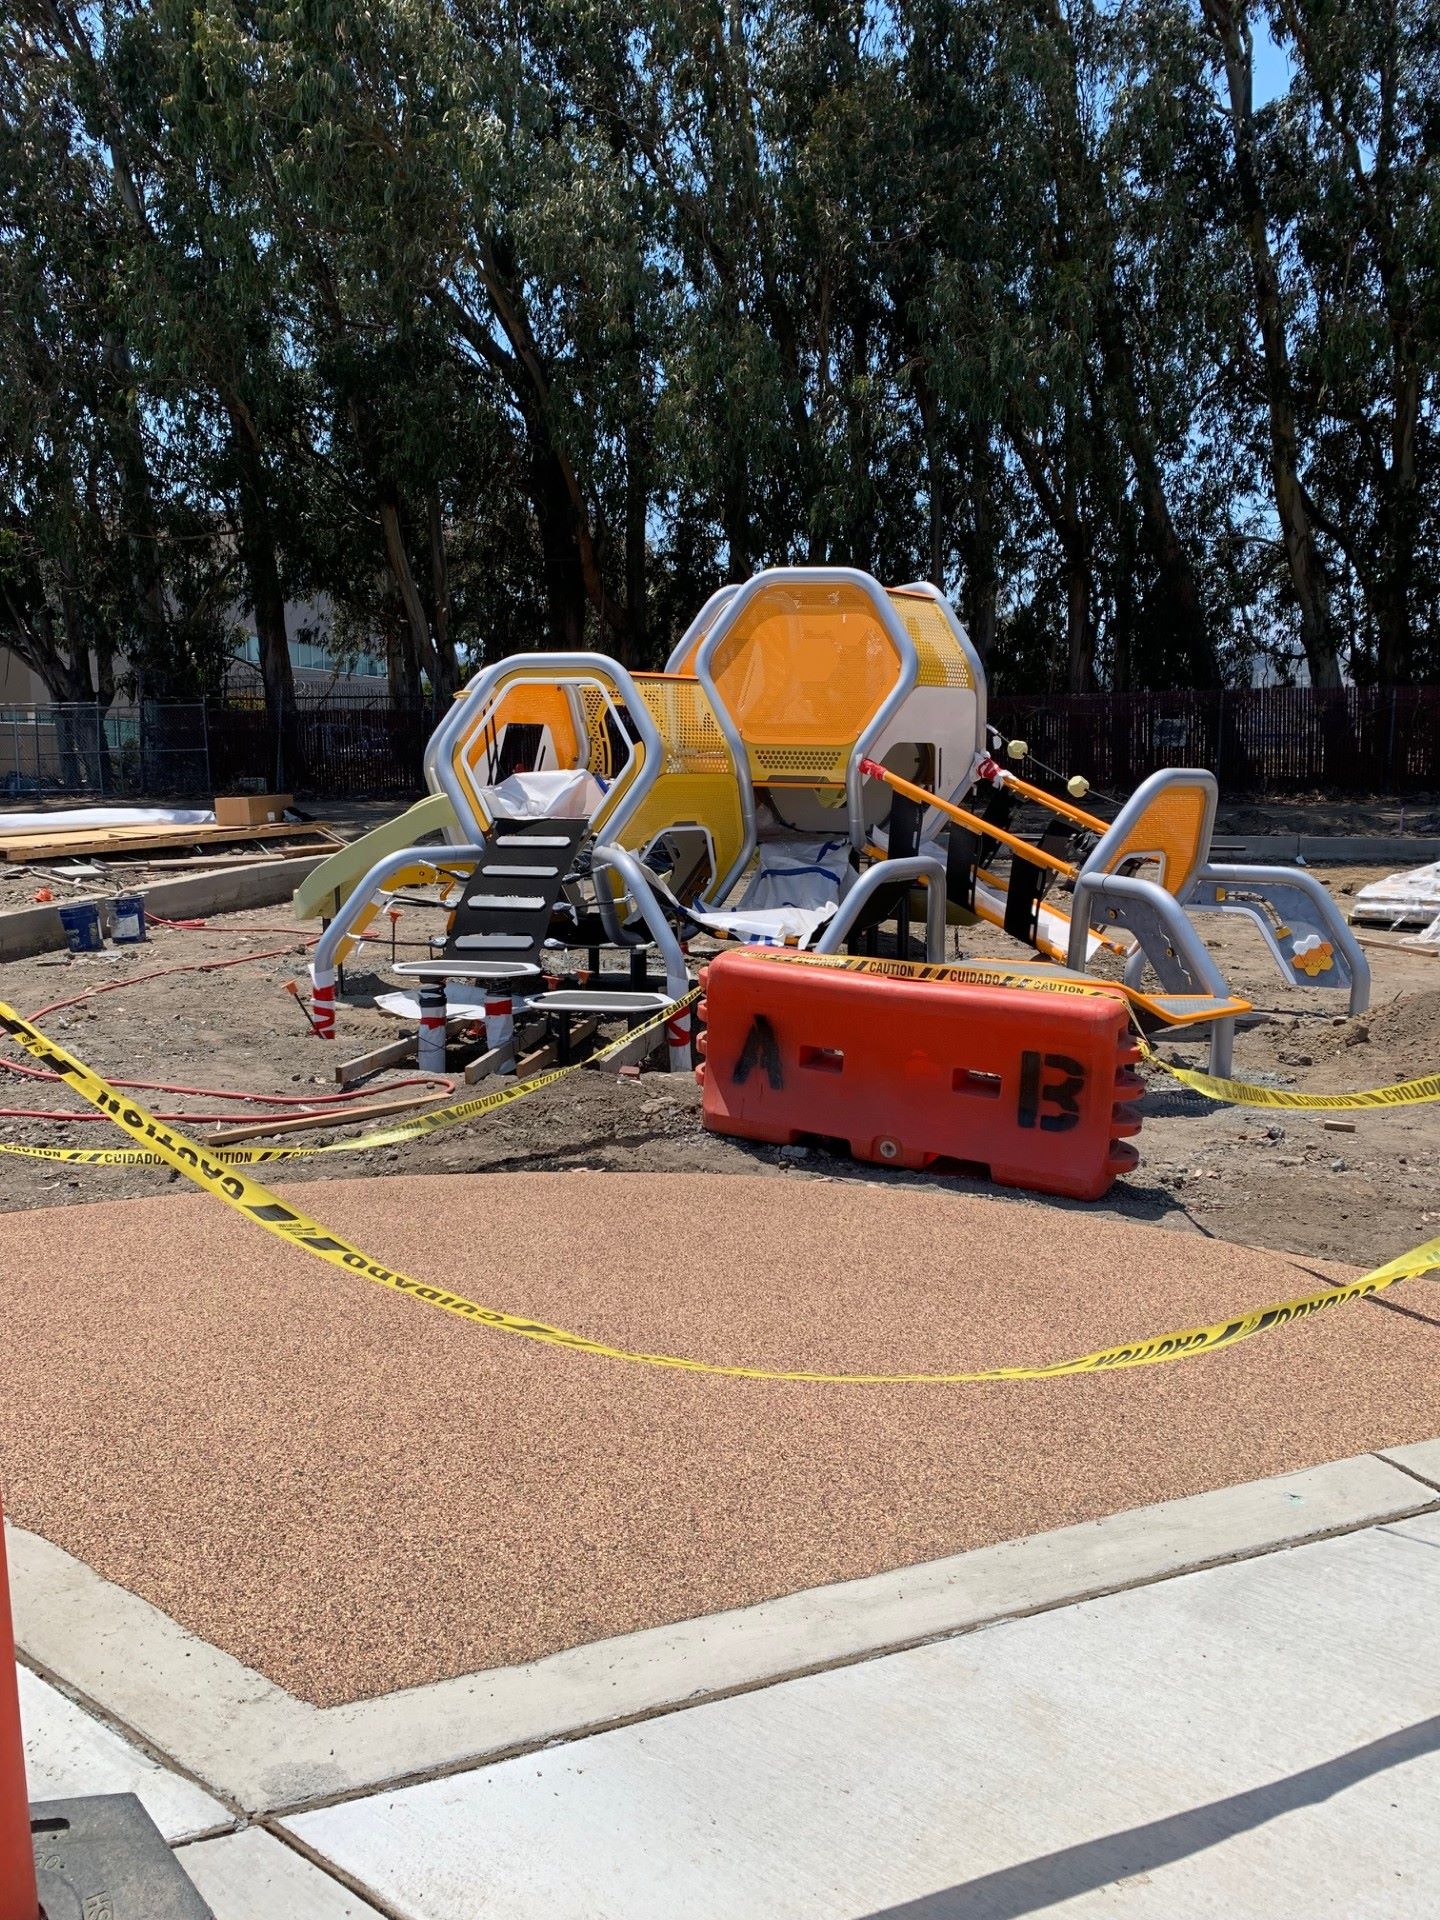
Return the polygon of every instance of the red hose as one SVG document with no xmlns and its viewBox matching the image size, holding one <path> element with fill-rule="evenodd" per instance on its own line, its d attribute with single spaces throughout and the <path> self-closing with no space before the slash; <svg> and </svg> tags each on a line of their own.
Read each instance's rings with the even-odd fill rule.
<svg viewBox="0 0 1440 1920">
<path fill-rule="evenodd" d="M 371 1087 L 332 1093 L 297 1096 L 220 1089 L 114 1077 L 107 1082 L 118 1088 L 282 1106 L 315 1107 L 346 1104 L 355 1100 L 373 1097 L 378 1089 Z M 454 1089 L 452 1077 L 426 1073 L 388 1082 L 383 1089 L 386 1093 L 414 1086 L 438 1086 L 448 1092 Z M 19 1076 L 53 1082 L 64 1077 L 48 1070 L 8 1061 L 0 1061 L 0 1065 Z M 187 1116 L 172 1115 L 167 1117 L 178 1120 Z"/>
<path fill-rule="evenodd" d="M 355 1088 L 337 1093 L 291 1096 L 115 1078 L 109 1083 L 121 1088 L 244 1102 L 272 1107 L 302 1107 L 311 1111 L 330 1106 L 338 1107 L 374 1096 L 375 1088 Z M 28 1016 L 33 1022 L 102 994 L 182 973 L 205 972 L 256 963 L 291 952 L 291 945 L 257 954 L 212 961 L 187 963 L 93 986 L 79 994 L 46 1005 Z M 454 1091 L 454 1079 L 444 1075 L 419 1074 L 385 1084 L 386 1093 L 414 1086 L 437 1086 L 446 1092 Z M 49 1119 L 64 1122 L 104 1119 L 103 1115 L 50 1113 L 33 1110 L 0 1110 L 0 1117 Z M 9 1060 L 0 1060 L 0 1067 L 18 1076 L 54 1082 L 64 1077 L 51 1071 Z M 156 1116 L 169 1122 L 223 1122 L 234 1118 L 230 1115 L 204 1115 L 173 1113 Z M 256 1115 L 258 1119 L 288 1115 Z"/>
<path fill-rule="evenodd" d="M 108 1115 L 92 1112 L 74 1113 L 45 1110 L 0 1108 L 0 1119 L 27 1119 L 66 1124 L 108 1121 Z M 197 1124 L 230 1125 L 237 1121 L 233 1113 L 156 1112 L 152 1118 L 177 1124 Z M 256 1123 L 272 1120 L 294 1119 L 295 1114 L 259 1114 L 249 1117 Z M 342 1113 L 332 1116 L 336 1125 L 349 1124 Z M 111 1081 L 112 1085 L 125 1084 Z"/>
<path fill-rule="evenodd" d="M 46 1005 L 32 1013 L 29 1018 L 36 1021 L 47 1015 L 81 1003 L 101 994 L 134 986 L 180 973 L 213 971 L 246 964 L 257 964 L 269 958 L 279 957 L 292 951 L 292 946 L 276 948 L 261 953 L 213 961 L 186 963 L 91 986 L 80 993 Z"/>
</svg>

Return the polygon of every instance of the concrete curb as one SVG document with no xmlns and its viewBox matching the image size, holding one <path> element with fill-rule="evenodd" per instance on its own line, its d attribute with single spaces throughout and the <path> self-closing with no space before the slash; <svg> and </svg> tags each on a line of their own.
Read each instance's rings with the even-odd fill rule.
<svg viewBox="0 0 1440 1920">
<path fill-rule="evenodd" d="M 704 1701 L 1193 1571 L 1440 1508 L 1440 1490 L 1422 1476 L 1440 1454 L 1433 1444 L 1396 1451 L 1395 1463 L 1365 1455 L 1141 1509 L 932 1562 L 571 1649 L 521 1667 L 491 1670 L 338 1707 L 320 1708 L 300 1700 L 32 1532 L 8 1529 L 10 1572 L 18 1645 L 30 1665 L 251 1814 L 279 1813 L 481 1763 Z"/>
<path fill-rule="evenodd" d="M 1217 830 L 1214 837 L 1222 859 L 1236 858 L 1242 861 L 1291 863 L 1299 856 L 1309 864 L 1392 864 L 1399 868 L 1429 864 L 1440 859 L 1440 838 L 1420 836 L 1306 835 L 1285 833 L 1264 835 L 1230 834 Z"/>
<path fill-rule="evenodd" d="M 205 917 L 209 914 L 267 906 L 289 901 L 300 882 L 328 855 L 320 855 L 231 867 L 145 885 L 142 890 L 149 911 L 167 918 Z M 0 962 L 65 947 L 65 936 L 57 905 L 40 905 L 0 912 Z M 78 896 L 64 905 L 109 901 L 118 887 L 107 893 Z M 297 937 L 304 930 L 297 921 Z"/>
</svg>

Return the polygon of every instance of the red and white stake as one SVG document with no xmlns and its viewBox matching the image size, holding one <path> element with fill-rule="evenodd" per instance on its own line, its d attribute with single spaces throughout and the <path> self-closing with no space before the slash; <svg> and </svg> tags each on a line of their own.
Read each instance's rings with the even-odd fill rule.
<svg viewBox="0 0 1440 1920">
<path fill-rule="evenodd" d="M 312 967 L 312 989 L 310 1015 L 312 1027 L 317 1036 L 323 1039 L 333 1039 L 335 1031 L 335 1013 L 336 975 L 332 972 L 324 976 Z"/>
</svg>

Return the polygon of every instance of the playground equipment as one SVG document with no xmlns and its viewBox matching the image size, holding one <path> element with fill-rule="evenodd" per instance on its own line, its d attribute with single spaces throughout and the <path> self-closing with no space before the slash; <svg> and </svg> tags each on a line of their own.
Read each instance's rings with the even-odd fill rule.
<svg viewBox="0 0 1440 1920">
<path fill-rule="evenodd" d="M 700 1078 L 706 1129 L 777 1144 L 840 1139 L 857 1158 L 915 1170 L 942 1160 L 978 1167 L 996 1183 L 1093 1200 L 1139 1161 L 1127 1137 L 1141 1130 L 1133 1102 L 1144 1090 L 1124 998 L 1099 991 L 1073 995 L 924 976 L 937 970 L 886 961 L 884 974 L 794 963 L 782 951 L 721 953 L 705 970 Z"/>
<path fill-rule="evenodd" d="M 1228 1070 L 1235 1020 L 1249 1005 L 1231 994 L 1193 922 L 1201 912 L 1243 913 L 1256 927 L 1288 983 L 1347 987 L 1353 1012 L 1365 1007 L 1369 973 L 1361 950 L 1318 881 L 1301 870 L 1216 865 L 1210 856 L 1217 786 L 1203 769 L 1154 773 L 1109 822 L 1003 768 L 988 752 L 983 668 L 942 593 L 923 582 L 889 589 L 853 568 L 771 569 L 710 597 L 659 674 L 633 673 L 600 653 L 516 655 L 483 668 L 440 722 L 425 751 L 426 800 L 317 867 L 295 897 L 300 917 L 331 916 L 313 957 L 314 1013 L 321 1031 L 333 1032 L 336 973 L 367 929 L 406 887 L 440 885 L 452 910 L 430 957 L 394 968 L 422 980 L 471 980 L 519 994 L 529 1012 L 641 1017 L 690 985 L 683 942 L 696 935 L 829 952 L 868 941 L 892 918 L 901 957 L 909 951 L 912 890 L 926 889 L 925 954 L 942 959 L 945 911 L 991 920 L 1032 951 L 1083 972 L 1107 953 L 1123 957 L 1128 985 L 1154 973 L 1153 1019 L 1167 1025 L 1167 1001 L 1206 1002 L 1213 1072 Z M 1019 802 L 1048 809 L 1051 823 L 1034 844 L 1007 824 Z M 587 957 L 579 977 L 545 988 L 567 949 Z M 689 1031 L 672 1031 L 672 1065 L 683 1066 Z M 603 972 L 602 952 L 625 954 L 629 973 Z M 645 970 L 652 951 L 663 968 L 663 998 Z"/>
<path fill-rule="evenodd" d="M 1322 883 L 1304 869 L 1214 863 L 1209 856 L 1219 789 L 1212 773 L 1197 769 L 1161 769 L 1146 778 L 1110 823 L 1025 781 L 987 757 L 979 767 L 976 781 L 1002 794 L 1019 794 L 1097 837 L 1081 861 L 1063 858 L 1048 845 L 1048 833 L 1034 846 L 968 809 L 926 792 L 870 760 L 861 772 L 917 803 L 934 807 L 951 822 L 947 865 L 950 899 L 973 910 L 981 887 L 995 881 L 984 865 L 986 843 L 1008 847 L 1013 861 L 999 922 L 1018 939 L 1083 973 L 1102 945 L 1124 954 L 1124 981 L 1136 988 L 1149 967 L 1165 993 L 1209 996 L 1213 1002 L 1210 1071 L 1229 1074 L 1236 1018 L 1249 1008 L 1233 996 L 1191 918 L 1208 910 L 1240 915 L 1256 926 L 1286 985 L 1330 987 L 1347 991 L 1352 1014 L 1368 1006 L 1370 974 L 1366 957 Z M 1043 888 L 1052 874 L 1070 883 L 1069 911 L 1042 903 Z"/>
</svg>

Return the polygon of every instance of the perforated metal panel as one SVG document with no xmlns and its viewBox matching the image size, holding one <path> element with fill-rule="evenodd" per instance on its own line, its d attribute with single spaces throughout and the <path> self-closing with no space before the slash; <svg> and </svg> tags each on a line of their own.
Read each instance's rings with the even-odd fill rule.
<svg viewBox="0 0 1440 1920">
<path fill-rule="evenodd" d="M 1125 860 L 1148 854 L 1158 859 L 1161 865 L 1161 883 L 1171 894 L 1181 892 L 1204 854 L 1205 831 L 1210 794 L 1207 788 L 1197 785 L 1174 785 L 1161 790 L 1147 807 L 1107 866 L 1115 872 Z"/>
<path fill-rule="evenodd" d="M 609 704 L 604 694 L 595 687 L 585 686 L 579 689 L 588 744 L 586 764 L 588 772 L 605 779 L 611 778 L 614 770 L 613 762 L 614 758 L 608 722 Z"/>
<path fill-rule="evenodd" d="M 967 660 L 940 608 L 929 597 L 887 588 L 887 596 L 916 648 L 919 685 L 973 688 L 974 678 Z"/>
<path fill-rule="evenodd" d="M 666 773 L 734 773 L 733 758 L 710 701 L 699 681 L 686 677 L 663 675 L 634 675 L 636 685 L 663 741 Z"/>
</svg>

